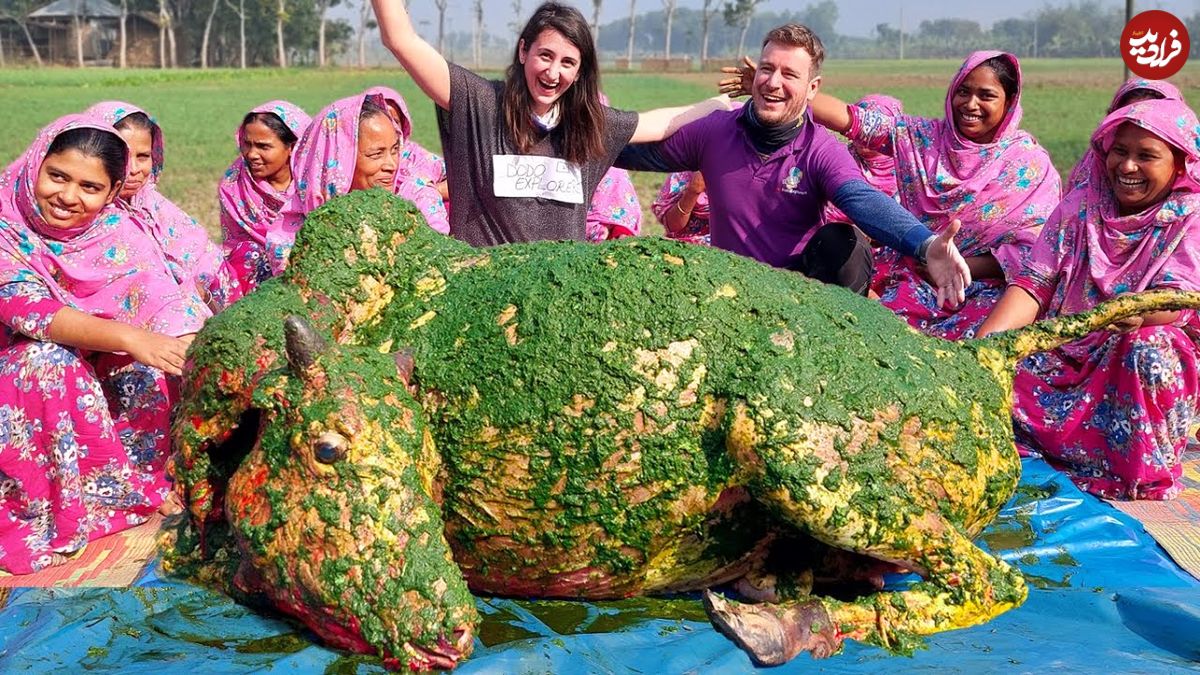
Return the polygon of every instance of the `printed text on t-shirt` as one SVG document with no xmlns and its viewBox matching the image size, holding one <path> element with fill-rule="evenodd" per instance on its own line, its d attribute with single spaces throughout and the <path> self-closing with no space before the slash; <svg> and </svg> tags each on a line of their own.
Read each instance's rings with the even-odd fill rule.
<svg viewBox="0 0 1200 675">
<path fill-rule="evenodd" d="M 558 158 L 534 155 L 493 155 L 494 193 L 497 197 L 543 198 L 573 204 L 583 204 L 584 200 L 581 170 L 577 165 Z"/>
</svg>

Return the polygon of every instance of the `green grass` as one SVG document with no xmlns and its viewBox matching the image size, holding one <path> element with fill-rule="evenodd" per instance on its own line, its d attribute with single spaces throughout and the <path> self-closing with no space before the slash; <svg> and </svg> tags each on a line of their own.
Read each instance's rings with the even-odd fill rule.
<svg viewBox="0 0 1200 675">
<path fill-rule="evenodd" d="M 0 128 L 0 160 L 6 164 L 20 154 L 38 130 L 57 116 L 80 110 L 102 99 L 128 100 L 152 112 L 163 126 L 166 140 L 166 165 L 161 189 L 214 233 L 218 232 L 215 191 L 218 178 L 237 153 L 233 135 L 242 116 L 250 108 L 269 99 L 285 98 L 314 113 L 330 101 L 381 83 L 398 89 L 410 104 L 416 139 L 431 149 L 440 150 L 433 107 L 400 69 L 354 70 L 171 70 L 0 69 L 0 98 L 20 104 Z M 1023 63 L 1026 80 L 1023 127 L 1035 135 L 1048 150 L 1058 170 L 1065 175 L 1083 152 L 1090 134 L 1121 78 L 1120 63 L 1114 60 L 1036 60 Z M 886 92 L 902 100 L 910 114 L 941 116 L 946 88 L 959 63 L 950 61 L 843 61 L 825 64 L 823 90 L 850 101 L 869 92 Z M 615 73 L 604 76 L 604 88 L 617 108 L 641 110 L 690 102 L 715 93 L 716 74 L 658 75 Z M 647 232 L 661 232 L 648 208 L 662 181 L 662 174 L 635 174 L 634 181 L 643 202 Z M 1189 65 L 1173 79 L 1191 101 L 1200 100 L 1200 67 Z"/>
</svg>

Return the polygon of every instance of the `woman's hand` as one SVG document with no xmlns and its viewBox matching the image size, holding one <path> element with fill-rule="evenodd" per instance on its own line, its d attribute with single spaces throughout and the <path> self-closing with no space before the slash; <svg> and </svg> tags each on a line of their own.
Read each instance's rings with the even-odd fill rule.
<svg viewBox="0 0 1200 675">
<path fill-rule="evenodd" d="M 1145 327 L 1173 324 L 1179 321 L 1182 312 L 1177 310 L 1164 310 L 1125 318 L 1114 322 L 1109 325 L 1109 329 L 1124 333 L 1129 333 Z"/>
<path fill-rule="evenodd" d="M 1117 332 L 1124 333 L 1130 333 L 1144 326 L 1144 317 L 1140 315 L 1128 317 L 1114 322 L 1110 324 L 1109 328 Z"/>
<path fill-rule="evenodd" d="M 182 374 L 182 367 L 186 358 L 186 352 L 195 335 L 189 335 L 177 338 L 138 329 L 139 335 L 131 335 L 126 351 L 136 361 L 163 371 L 168 374 L 177 376 Z"/>
<path fill-rule="evenodd" d="M 727 94 L 732 98 L 750 95 L 756 71 L 756 63 L 747 56 L 743 56 L 741 67 L 723 67 L 720 72 L 733 76 L 719 81 L 718 86 L 720 93 Z"/>
</svg>

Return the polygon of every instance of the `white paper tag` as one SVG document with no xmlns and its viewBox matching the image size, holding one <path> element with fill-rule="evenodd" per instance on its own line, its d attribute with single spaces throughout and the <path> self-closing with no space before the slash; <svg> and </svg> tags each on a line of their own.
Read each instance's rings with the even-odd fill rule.
<svg viewBox="0 0 1200 675">
<path fill-rule="evenodd" d="M 543 198 L 573 204 L 584 204 L 584 199 L 581 172 L 579 166 L 558 158 L 532 155 L 493 155 L 494 185 L 494 196 L 501 197 Z"/>
</svg>

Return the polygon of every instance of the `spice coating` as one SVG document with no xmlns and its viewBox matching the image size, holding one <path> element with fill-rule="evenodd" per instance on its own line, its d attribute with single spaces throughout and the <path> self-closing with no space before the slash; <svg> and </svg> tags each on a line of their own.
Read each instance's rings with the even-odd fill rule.
<svg viewBox="0 0 1200 675">
<path fill-rule="evenodd" d="M 372 189 L 332 200 L 309 216 L 285 273 L 210 321 L 194 342 L 176 424 L 174 471 L 191 516 L 176 533 L 166 562 L 182 574 L 217 582 L 236 569 L 232 591 L 262 594 L 336 646 L 379 654 L 394 667 L 449 668 L 468 654 L 477 619 L 471 594 L 597 599 L 699 589 L 749 579 L 768 602 L 743 605 L 706 593 L 705 605 L 716 626 L 762 664 L 783 662 L 801 651 L 832 654 L 847 637 L 898 651 L 910 650 L 917 636 L 981 623 L 1023 602 L 1027 589 L 1019 573 L 970 543 L 1014 493 L 1020 469 L 1011 433 L 1011 370 L 1018 357 L 1085 334 L 1119 317 L 1200 298 L 1157 294 L 978 342 L 952 343 L 918 335 L 876 302 L 720 251 L 658 239 L 627 239 L 600 245 L 546 242 L 477 250 L 431 231 L 409 203 Z M 903 591 L 869 593 L 849 602 L 813 594 L 799 579 L 806 563 L 787 548 L 797 536 L 914 570 L 924 579 Z M 789 560 L 791 571 L 765 570 L 767 560 Z"/>
</svg>

